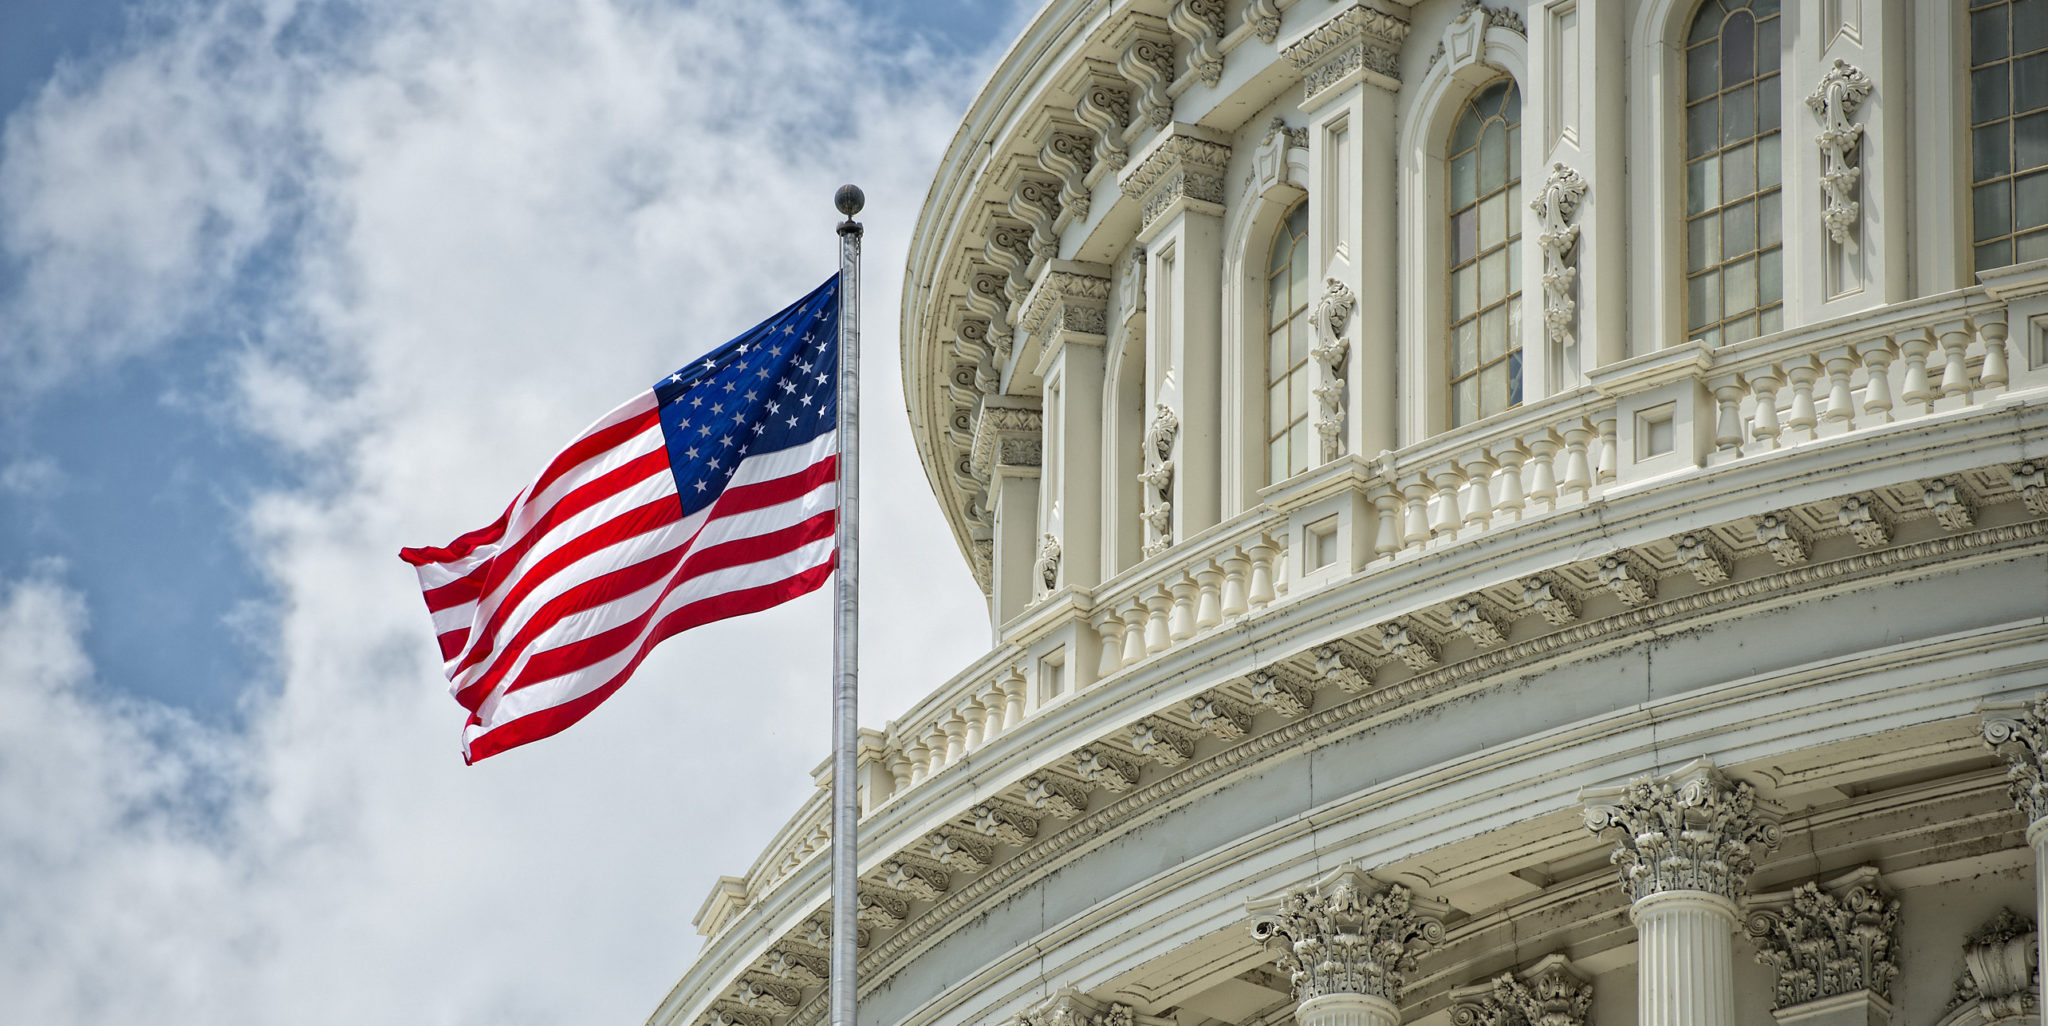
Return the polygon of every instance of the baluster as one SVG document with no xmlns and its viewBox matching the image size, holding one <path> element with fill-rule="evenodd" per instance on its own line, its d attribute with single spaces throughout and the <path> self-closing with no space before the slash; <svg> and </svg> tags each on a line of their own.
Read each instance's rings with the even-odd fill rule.
<svg viewBox="0 0 2048 1026">
<path fill-rule="evenodd" d="M 1220 588 L 1223 575 L 1218 566 L 1212 561 L 1196 572 L 1196 578 L 1199 590 L 1195 613 L 1195 625 L 1197 630 L 1205 630 L 1218 626 L 1222 621 L 1220 602 Z"/>
<path fill-rule="evenodd" d="M 1013 666 L 1009 675 L 1004 684 L 1004 718 L 1008 729 L 1013 729 L 1022 723 L 1024 716 L 1026 679 L 1020 668 Z"/>
<path fill-rule="evenodd" d="M 1233 618 L 1244 614 L 1249 610 L 1248 598 L 1249 576 L 1251 561 L 1242 547 L 1236 547 L 1223 559 L 1224 575 L 1221 606 L 1222 616 Z"/>
<path fill-rule="evenodd" d="M 1588 442 L 1593 436 L 1593 431 L 1581 420 L 1564 428 L 1566 454 L 1564 475 L 1560 487 L 1560 495 L 1574 493 L 1582 500 L 1585 498 L 1592 482 L 1587 453 Z"/>
<path fill-rule="evenodd" d="M 1985 345 L 1985 354 L 1979 374 L 1979 387 L 1987 389 L 1994 388 L 2003 388 L 2009 383 L 2006 344 L 2008 327 L 2004 321 L 1994 321 L 1981 324 L 1978 329 Z"/>
<path fill-rule="evenodd" d="M 985 717 L 984 732 L 984 740 L 992 740 L 1014 724 L 1007 722 L 1004 712 L 1006 697 L 1003 685 L 1000 680 L 991 680 L 981 688 L 980 697 Z"/>
<path fill-rule="evenodd" d="M 1857 346 L 1857 354 L 1862 359 L 1866 373 L 1863 409 L 1866 426 L 1891 422 L 1893 405 L 1889 375 L 1889 368 L 1896 354 L 1888 340 L 1880 338 Z M 1921 385 L 1925 385 L 1923 370 Z"/>
<path fill-rule="evenodd" d="M 892 797 L 903 792 L 913 783 L 912 762 L 899 743 L 890 749 L 887 766 L 894 782 L 891 793 Z"/>
<path fill-rule="evenodd" d="M 1529 498 L 1542 501 L 1546 509 L 1555 509 L 1557 496 L 1557 482 L 1554 461 L 1560 444 L 1557 434 L 1546 430 L 1529 439 L 1530 459 L 1530 473 Z"/>
<path fill-rule="evenodd" d="M 1923 414 L 1930 412 L 1935 393 L 1930 385 L 1926 368 L 1927 357 L 1935 346 L 1925 329 L 1904 335 L 1898 341 L 1900 355 L 1907 364 L 1900 396 L 1906 403 L 1921 407 L 1914 413 Z"/>
<path fill-rule="evenodd" d="M 1494 502 L 1491 490 L 1491 479 L 1498 467 L 1488 455 L 1482 453 L 1467 460 L 1463 469 L 1468 482 L 1465 494 L 1465 509 L 1463 518 L 1465 525 L 1482 531 L 1490 525 Z"/>
<path fill-rule="evenodd" d="M 1430 536 L 1430 527 L 1425 505 L 1433 492 L 1426 478 L 1419 475 L 1409 477 L 1401 487 L 1405 501 L 1404 529 L 1402 539 L 1405 547 L 1419 547 L 1427 543 Z"/>
<path fill-rule="evenodd" d="M 1193 636 L 1195 631 L 1195 599 L 1198 591 L 1196 583 L 1192 577 L 1184 574 L 1182 578 L 1170 586 L 1171 602 L 1168 623 L 1169 640 L 1173 642 L 1183 641 Z"/>
<path fill-rule="evenodd" d="M 962 753 L 959 749 L 959 739 L 949 730 L 949 721 L 936 721 L 931 728 L 931 735 L 927 742 L 927 746 L 933 753 L 933 769 L 934 773 L 957 761 Z M 952 722 L 957 722 L 956 716 Z"/>
<path fill-rule="evenodd" d="M 1944 324 L 1940 331 L 1940 339 L 1944 360 L 1939 392 L 1942 397 L 1963 396 L 1965 406 L 1969 401 L 1970 384 L 1967 366 L 1967 348 L 1971 338 L 1966 322 L 1957 321 Z"/>
<path fill-rule="evenodd" d="M 1777 440 L 1781 432 L 1776 404 L 1776 395 L 1783 383 L 1775 368 L 1770 368 L 1748 376 L 1748 382 L 1754 401 L 1751 429 L 1751 437 L 1761 444 L 1763 451 L 1769 451 L 1778 447 Z"/>
<path fill-rule="evenodd" d="M 914 785 L 920 783 L 930 774 L 930 752 L 921 737 L 913 739 L 907 750 L 907 755 L 910 765 L 910 783 Z"/>
<path fill-rule="evenodd" d="M 1712 386 L 1717 405 L 1715 444 L 1719 454 L 1728 458 L 1738 457 L 1743 435 L 1739 406 L 1744 391 L 1738 379 L 1732 377 Z"/>
<path fill-rule="evenodd" d="M 1263 536 L 1251 548 L 1252 565 L 1250 582 L 1249 601 L 1253 609 L 1263 609 L 1276 598 L 1273 577 L 1273 564 L 1277 552 L 1270 537 Z"/>
<path fill-rule="evenodd" d="M 1435 489 L 1430 526 L 1439 538 L 1446 541 L 1455 539 L 1462 519 L 1459 500 L 1464 477 L 1453 464 L 1442 464 L 1432 474 Z"/>
<path fill-rule="evenodd" d="M 985 740 L 984 733 L 985 711 L 978 697 L 970 692 L 960 713 L 960 718 L 964 720 L 963 737 L 963 752 L 971 752 L 980 748 Z"/>
<path fill-rule="evenodd" d="M 1823 354 L 1825 370 L 1829 377 L 1829 386 L 1825 418 L 1830 423 L 1840 423 L 1847 429 L 1853 429 L 1855 413 L 1854 401 L 1850 384 L 1852 372 L 1863 365 L 1854 348 L 1844 347 L 1829 350 Z"/>
<path fill-rule="evenodd" d="M 1401 498 L 1398 492 L 1383 486 L 1373 499 L 1377 517 L 1377 528 L 1375 540 L 1375 557 L 1390 560 L 1396 556 L 1401 548 L 1400 525 Z"/>
<path fill-rule="evenodd" d="M 1289 535 L 1284 531 L 1277 536 L 1269 535 L 1265 536 L 1274 551 L 1269 570 L 1269 578 L 1272 582 L 1273 601 L 1277 601 L 1287 595 L 1286 569 L 1289 552 Z"/>
<path fill-rule="evenodd" d="M 1122 668 L 1123 623 L 1114 609 L 1099 610 L 1092 622 L 1098 638 L 1099 653 L 1097 675 L 1098 680 L 1108 677 Z"/>
<path fill-rule="evenodd" d="M 1598 437 L 1598 451 L 1595 463 L 1595 480 L 1602 485 L 1614 483 L 1618 475 L 1618 447 L 1617 414 L 1610 412 L 1601 415 L 1595 419 Z"/>
<path fill-rule="evenodd" d="M 1149 654 L 1146 641 L 1147 607 L 1142 599 L 1133 599 L 1131 604 L 1122 611 L 1124 627 L 1124 645 L 1122 660 L 1123 666 L 1134 666 Z"/>
<path fill-rule="evenodd" d="M 967 725 L 965 717 L 957 709 L 941 726 L 945 733 L 946 745 L 946 761 L 948 765 L 958 762 L 965 755 L 967 740 Z"/>
<path fill-rule="evenodd" d="M 1786 364 L 1785 373 L 1793 394 L 1786 422 L 1786 426 L 1799 434 L 1787 442 L 1793 444 L 1811 439 L 1818 422 L 1818 416 L 1813 397 L 1813 386 L 1821 371 L 1819 364 L 1810 358 Z"/>
<path fill-rule="evenodd" d="M 1170 644 L 1168 620 L 1172 602 L 1172 594 L 1162 589 L 1146 597 L 1147 618 L 1145 644 L 1147 652 L 1155 655 L 1166 650 Z"/>
<path fill-rule="evenodd" d="M 1526 455 L 1518 446 L 1511 442 L 1494 450 L 1491 454 L 1499 467 L 1494 476 L 1494 514 L 1509 522 L 1520 521 L 1525 501 L 1522 478 L 1522 466 Z"/>
</svg>

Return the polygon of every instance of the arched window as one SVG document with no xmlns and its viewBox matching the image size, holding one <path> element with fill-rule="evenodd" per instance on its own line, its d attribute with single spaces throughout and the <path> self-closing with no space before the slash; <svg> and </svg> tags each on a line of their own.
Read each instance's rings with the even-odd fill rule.
<svg viewBox="0 0 2048 1026">
<path fill-rule="evenodd" d="M 1685 179 L 1687 336 L 1713 345 L 1738 342 L 1780 329 L 1783 321 L 1782 218 L 1780 180 L 1779 0 L 1706 0 L 1694 15 L 1686 46 Z"/>
<path fill-rule="evenodd" d="M 1310 468 L 1315 444 L 1309 419 L 1315 370 L 1308 355 L 1313 341 L 1308 309 L 1311 300 L 1308 259 L 1308 213 L 1306 201 L 1290 210 L 1272 243 L 1268 267 L 1268 403 L 1267 407 L 1268 459 L 1268 483 L 1276 483 Z"/>
<path fill-rule="evenodd" d="M 1520 257 L 1521 185 L 1518 156 L 1521 101 L 1512 79 L 1503 77 L 1477 91 L 1463 106 L 1454 125 L 1448 155 L 1449 348 L 1447 374 L 1451 426 L 1455 427 L 1504 410 L 1522 402 Z"/>
<path fill-rule="evenodd" d="M 1980 271 L 2048 256 L 2048 0 L 1972 0 L 1969 13 L 1973 233 L 1975 268 Z"/>
</svg>

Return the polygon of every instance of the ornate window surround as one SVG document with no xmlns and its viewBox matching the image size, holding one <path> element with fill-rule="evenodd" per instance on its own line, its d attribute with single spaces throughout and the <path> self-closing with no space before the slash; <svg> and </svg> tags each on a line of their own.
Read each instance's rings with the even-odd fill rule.
<svg viewBox="0 0 2048 1026">
<path fill-rule="evenodd" d="M 1243 149 L 1255 152 L 1254 168 L 1242 199 L 1232 199 L 1224 230 L 1222 320 L 1224 365 L 1222 382 L 1224 454 L 1223 492 L 1225 517 L 1258 505 L 1260 490 L 1266 487 L 1266 268 L 1273 239 L 1288 213 L 1305 198 L 1314 206 L 1307 185 L 1310 180 L 1309 150 L 1280 137 L 1275 160 L 1262 170 L 1259 156 L 1274 132 L 1264 115 L 1252 121 L 1260 135 L 1239 141 Z M 1320 283 L 1323 268 L 1311 266 L 1310 282 Z M 1320 258 L 1313 244 L 1306 255 L 1313 266 Z"/>
<path fill-rule="evenodd" d="M 1402 403 L 1400 431 L 1403 444 L 1410 444 L 1446 430 L 1449 425 L 1447 365 L 1442 348 L 1450 344 L 1448 331 L 1447 146 L 1458 115 L 1468 97 L 1506 73 L 1528 103 L 1528 41 L 1524 35 L 1500 26 L 1486 25 L 1473 52 L 1461 61 L 1450 48 L 1417 82 L 1404 105 L 1400 140 L 1403 254 L 1399 269 L 1403 314 L 1400 338 L 1400 392 L 1422 400 Z M 1547 361 L 1540 311 L 1533 317 L 1526 297 L 1541 295 L 1541 262 L 1522 253 L 1520 280 L 1509 285 L 1525 296 L 1520 342 L 1524 356 L 1524 402 L 1545 395 L 1542 378 L 1531 371 Z M 1540 142 L 1525 130 L 1516 160 L 1524 178 L 1523 199 L 1530 197 L 1528 170 L 1538 165 Z M 1540 233 L 1525 202 L 1508 213 L 1519 220 L 1524 246 Z"/>
<path fill-rule="evenodd" d="M 1141 446 L 1145 429 L 1146 341 L 1143 317 L 1143 249 L 1134 246 L 1115 266 L 1103 384 L 1103 471 L 1102 566 L 1105 579 L 1137 563 L 1142 558 L 1143 530 L 1139 515 L 1143 503 L 1136 477 L 1142 468 Z"/>
</svg>

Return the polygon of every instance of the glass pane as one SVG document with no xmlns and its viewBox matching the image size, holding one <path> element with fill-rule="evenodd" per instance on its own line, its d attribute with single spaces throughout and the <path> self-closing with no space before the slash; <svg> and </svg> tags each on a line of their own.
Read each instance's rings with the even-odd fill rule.
<svg viewBox="0 0 2048 1026">
<path fill-rule="evenodd" d="M 1477 209 L 1468 206 L 1453 217 L 1451 227 L 1451 260 L 1453 264 L 1462 263 L 1473 259 L 1478 250 L 1477 235 Z"/>
<path fill-rule="evenodd" d="M 1719 327 L 1699 332 L 1697 337 L 1701 342 L 1710 347 L 1716 346 L 1720 344 L 1722 332 Z"/>
<path fill-rule="evenodd" d="M 1727 344 L 1735 344 L 1756 337 L 1757 317 L 1750 315 L 1730 321 L 1722 327 L 1722 341 Z"/>
<path fill-rule="evenodd" d="M 1522 363 L 1522 353 L 1518 349 L 1510 354 L 1508 361 L 1509 397 L 1510 404 L 1518 406 L 1523 400 Z"/>
<path fill-rule="evenodd" d="M 2022 171 L 2048 165 L 2048 111 L 2020 117 L 2011 123 L 2016 145 L 2017 158 L 2012 169 Z M 1977 130 L 1993 136 L 1996 141 L 2003 142 L 2006 136 L 2006 122 Z M 2002 169 L 1992 174 L 2002 173 Z"/>
<path fill-rule="evenodd" d="M 1727 255 L 1740 255 L 1756 249 L 1756 229 L 1755 206 L 1753 202 L 1744 202 L 1725 209 L 1722 213 L 1722 234 L 1723 252 Z"/>
<path fill-rule="evenodd" d="M 1971 116 L 1973 122 L 1982 122 L 2005 116 L 2009 113 L 2007 99 L 2008 73 L 2007 66 L 2000 64 L 1974 71 L 1971 75 Z"/>
<path fill-rule="evenodd" d="M 1758 133 L 1773 131 L 1780 127 L 1781 112 L 1780 103 L 1780 90 L 1781 80 L 1774 75 L 1758 83 Z"/>
<path fill-rule="evenodd" d="M 1502 118 L 1512 125 L 1520 124 L 1521 116 L 1521 98 L 1513 82 L 1510 80 L 1503 83 L 1505 87 L 1504 102 L 1502 106 Z"/>
<path fill-rule="evenodd" d="M 1499 246 L 1506 241 L 1506 193 L 1497 193 L 1479 204 L 1479 246 L 1483 250 Z"/>
<path fill-rule="evenodd" d="M 1723 202 L 1746 198 L 1756 192 L 1755 146 L 1746 144 L 1728 151 L 1721 156 L 1723 180 L 1722 187 Z"/>
<path fill-rule="evenodd" d="M 1774 191 L 1758 198 L 1759 248 L 1768 248 L 1779 244 L 1782 239 L 1782 224 L 1781 193 Z"/>
<path fill-rule="evenodd" d="M 1291 311 L 1285 276 L 1269 280 L 1269 296 L 1268 300 L 1269 316 L 1269 329 L 1278 327 L 1283 324 Z"/>
<path fill-rule="evenodd" d="M 1453 273 L 1452 278 L 1453 308 L 1454 316 L 1468 316 L 1478 311 L 1477 285 L 1478 270 L 1476 264 L 1467 266 Z"/>
<path fill-rule="evenodd" d="M 1288 269 L 1290 312 L 1305 308 L 1311 295 L 1309 284 L 1309 263 L 1304 254 L 1298 249 Z"/>
<path fill-rule="evenodd" d="M 1718 110 L 1717 100 L 1708 99 L 1689 107 L 1687 111 L 1687 157 L 1693 157 L 1708 154 L 1717 148 L 1719 135 Z"/>
<path fill-rule="evenodd" d="M 2011 5 L 2011 45 L 2013 53 L 2027 53 L 2048 47 L 2048 6 L 2037 2 L 2022 2 Z"/>
<path fill-rule="evenodd" d="M 1734 144 L 1757 134 L 1755 111 L 1755 85 L 1746 85 L 1726 93 L 1722 98 L 1721 127 L 1720 141 L 1722 145 Z"/>
<path fill-rule="evenodd" d="M 2018 237 L 2015 244 L 2015 252 L 2016 262 L 2026 262 L 2048 257 L 2048 231 L 2037 231 Z"/>
<path fill-rule="evenodd" d="M 1496 250 L 1481 259 L 1479 263 L 1480 273 L 1480 291 L 1479 302 L 1482 307 L 1497 303 L 1505 296 L 1506 286 L 1506 255 L 1504 250 Z"/>
<path fill-rule="evenodd" d="M 1269 387 L 1268 402 L 1268 420 L 1269 430 L 1277 433 L 1282 429 L 1289 419 L 1286 396 L 1286 382 L 1283 377 Z"/>
<path fill-rule="evenodd" d="M 1273 441 L 1269 447 L 1269 458 L 1268 483 L 1277 483 L 1288 476 L 1285 440 L 1283 435 L 1281 439 Z"/>
<path fill-rule="evenodd" d="M 1270 254 L 1268 270 L 1269 274 L 1284 269 L 1292 252 L 1292 243 L 1291 238 L 1284 226 L 1276 236 Z"/>
<path fill-rule="evenodd" d="M 1696 12 L 1687 44 L 1695 44 L 1714 38 L 1719 31 L 1721 23 L 1726 15 L 1726 9 L 1720 0 L 1709 0 Z"/>
<path fill-rule="evenodd" d="M 2007 57 L 2007 16 L 2005 8 L 2001 6 L 1975 12 L 1970 17 L 1971 53 L 1971 65 L 1982 65 Z"/>
<path fill-rule="evenodd" d="M 1464 153 L 1452 160 L 1450 172 L 1451 190 L 1451 204 L 1454 209 L 1470 205 L 1476 197 L 1476 167 L 1477 155 L 1476 151 Z"/>
<path fill-rule="evenodd" d="M 1973 239 L 1982 240 L 2008 234 L 2011 228 L 2011 207 L 2009 181 L 2001 181 L 1976 187 L 1973 191 Z"/>
<path fill-rule="evenodd" d="M 1506 181 L 1507 155 L 1504 126 L 1496 122 L 1488 125 L 1482 135 L 1479 150 L 1479 193 L 1483 195 L 1500 188 Z"/>
<path fill-rule="evenodd" d="M 1686 53 L 1687 99 L 1695 99 L 1713 94 L 1718 91 L 1719 75 L 1719 47 L 1708 45 L 1694 48 Z"/>
<path fill-rule="evenodd" d="M 1758 189 L 1771 189 L 1779 185 L 1781 180 L 1780 149 L 1781 145 L 1781 136 L 1775 132 L 1759 137 L 1757 142 L 1758 182 Z"/>
<path fill-rule="evenodd" d="M 1502 362 L 1485 368 L 1480 374 L 1481 416 L 1490 415 L 1506 408 L 1507 383 L 1506 364 Z"/>
<path fill-rule="evenodd" d="M 2002 267 L 2012 263 L 2010 239 L 2000 241 L 1975 248 L 1975 268 L 1980 271 Z"/>
<path fill-rule="evenodd" d="M 1734 14 L 1722 26 L 1720 60 L 1722 70 L 1721 81 L 1724 89 L 1755 77 L 1755 26 L 1753 18 L 1747 12 Z"/>
<path fill-rule="evenodd" d="M 1708 272 L 1688 280 L 1688 324 L 1692 329 L 1717 321 L 1720 308 L 1719 272 Z"/>
<path fill-rule="evenodd" d="M 1527 208 L 1522 205 L 1519 175 L 1511 178 L 1511 183 L 1506 194 L 1506 210 L 1507 232 L 1510 237 L 1521 235 L 1521 222 Z"/>
<path fill-rule="evenodd" d="M 1454 426 L 1470 423 L 1478 419 L 1477 379 L 1467 379 L 1456 383 L 1452 387 L 1453 421 Z"/>
<path fill-rule="evenodd" d="M 1470 373 L 1477 366 L 1478 360 L 1478 318 L 1472 318 L 1461 323 L 1453 330 L 1453 340 L 1451 372 L 1454 377 Z"/>
<path fill-rule="evenodd" d="M 1305 311 L 1296 315 L 1290 323 L 1289 332 L 1289 368 L 1297 368 L 1308 359 L 1308 353 L 1313 337 L 1313 331 Z"/>
<path fill-rule="evenodd" d="M 1782 268 L 1782 250 L 1774 249 L 1761 255 L 1758 259 L 1758 305 L 1769 306 L 1781 302 L 1783 297 Z"/>
<path fill-rule="evenodd" d="M 2038 172 L 2015 179 L 2015 226 L 2016 230 L 2048 225 L 2048 172 Z"/>
<path fill-rule="evenodd" d="M 1481 118 L 1490 118 L 1499 113 L 1502 100 L 1506 92 L 1506 82 L 1497 82 L 1479 93 L 1472 102 L 1472 106 Z"/>
<path fill-rule="evenodd" d="M 2018 59 L 2013 62 L 2013 108 L 2016 113 L 2048 106 L 2048 52 Z"/>
<path fill-rule="evenodd" d="M 1519 293 L 1515 293 L 1507 304 L 1507 337 L 1506 344 L 1511 351 L 1519 348 L 1522 332 L 1521 309 L 1522 305 Z"/>
<path fill-rule="evenodd" d="M 1766 335 L 1782 330 L 1784 309 L 1780 306 L 1760 312 L 1758 330 L 1760 335 Z"/>
<path fill-rule="evenodd" d="M 1720 220 L 1718 216 L 1709 215 L 1689 222 L 1687 226 L 1687 271 L 1694 271 L 1714 266 L 1720 262 L 1721 256 L 1720 231 Z"/>
<path fill-rule="evenodd" d="M 1975 129 L 1971 132 L 1973 181 L 1981 181 L 2010 173 L 2010 136 L 2012 122 L 1998 121 Z M 2048 113 L 2031 115 L 2021 121 L 2022 138 L 2026 139 L 2027 122 L 2041 122 L 2032 127 L 2037 133 L 2048 133 Z M 2048 147 L 2048 134 L 2034 141 L 2036 148 Z"/>
<path fill-rule="evenodd" d="M 1778 70 L 1780 57 L 1779 20 L 1772 18 L 1759 23 L 1757 30 L 1757 73 L 1761 75 L 1773 73 Z M 1762 5 L 1758 5 L 1757 12 L 1761 17 L 1764 13 Z"/>
<path fill-rule="evenodd" d="M 1287 359 L 1288 340 L 1283 332 L 1269 336 L 1269 355 L 1267 381 L 1278 381 L 1286 372 L 1289 366 Z"/>
<path fill-rule="evenodd" d="M 1779 0 L 1755 0 L 1749 6 L 1759 19 L 1766 19 L 1779 13 L 1780 7 Z M 1774 22 L 1766 22 L 1766 24 L 1774 24 Z"/>
<path fill-rule="evenodd" d="M 1519 121 L 1509 122 L 1507 133 L 1507 145 L 1506 154 L 1509 170 L 1508 178 L 1512 181 L 1518 181 L 1520 177 L 1519 172 L 1520 140 L 1520 126 Z"/>
<path fill-rule="evenodd" d="M 1719 180 L 1719 163 L 1717 158 L 1705 157 L 1687 164 L 1686 212 L 1689 217 L 1715 206 L 1720 193 Z"/>
<path fill-rule="evenodd" d="M 1310 461 L 1309 423 L 1304 419 L 1291 426 L 1288 433 L 1289 459 L 1289 475 L 1306 470 Z"/>
<path fill-rule="evenodd" d="M 1474 111 L 1467 107 L 1462 111 L 1455 128 L 1450 151 L 1455 154 L 1471 149 L 1476 145 L 1482 120 Z"/>
<path fill-rule="evenodd" d="M 1518 294 L 1521 287 L 1520 254 L 1520 247 L 1518 239 L 1507 247 L 1508 258 L 1507 287 L 1510 294 Z"/>
<path fill-rule="evenodd" d="M 1498 360 L 1506 351 L 1507 345 L 1506 306 L 1494 306 L 1479 317 L 1479 333 L 1480 358 L 1482 362 Z"/>
<path fill-rule="evenodd" d="M 1732 316 L 1754 309 L 1757 305 L 1757 265 L 1754 259 L 1743 259 L 1729 264 L 1723 271 L 1723 310 L 1725 316 Z"/>
</svg>

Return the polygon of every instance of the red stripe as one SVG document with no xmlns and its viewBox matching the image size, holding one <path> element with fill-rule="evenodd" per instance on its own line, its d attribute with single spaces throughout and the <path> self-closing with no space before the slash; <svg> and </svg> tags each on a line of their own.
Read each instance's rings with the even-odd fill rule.
<svg viewBox="0 0 2048 1026">
<path fill-rule="evenodd" d="M 481 596 L 483 582 L 488 575 L 491 563 L 487 561 L 480 564 L 463 577 L 440 587 L 428 590 L 424 593 L 429 612 L 435 612 L 474 601 Z"/>
<path fill-rule="evenodd" d="M 659 642 L 691 627 L 769 608 L 822 587 L 836 563 L 836 557 L 826 563 L 777 582 L 701 600 L 674 611 L 660 621 L 625 667 L 602 685 L 581 696 L 503 724 L 471 740 L 463 755 L 469 765 L 520 745 L 546 738 L 576 723 L 617 690 Z"/>
<path fill-rule="evenodd" d="M 600 632 L 586 636 L 534 655 L 505 690 L 507 694 L 539 682 L 566 676 L 619 653 L 636 638 L 660 604 L 673 591 L 689 581 L 713 571 L 778 557 L 833 533 L 836 511 L 829 510 L 798 524 L 769 533 L 735 540 L 704 550 L 686 553 L 683 564 L 640 615 Z M 564 616 L 582 611 L 637 589 L 627 589 L 552 615 L 537 615 L 522 628 L 518 640 L 485 676 L 493 685 L 539 633 Z M 473 684 L 464 694 L 475 694 L 479 705 L 483 696 Z M 659 558 L 638 565 L 665 561 Z M 711 557 L 699 565 L 700 557 Z"/>
<path fill-rule="evenodd" d="M 501 537 L 512 513 L 521 503 L 516 497 L 495 522 L 482 528 L 467 532 L 445 547 L 426 546 L 401 548 L 400 557 L 416 567 L 451 562 L 465 557 L 478 546 L 493 543 Z"/>
<path fill-rule="evenodd" d="M 837 454 L 823 458 L 803 470 L 779 478 L 729 487 L 714 501 L 712 518 L 734 515 L 788 502 L 836 480 Z"/>
<path fill-rule="evenodd" d="M 437 636 L 444 663 L 450 660 L 460 653 L 470 633 L 470 628 L 465 626 Z"/>
</svg>

